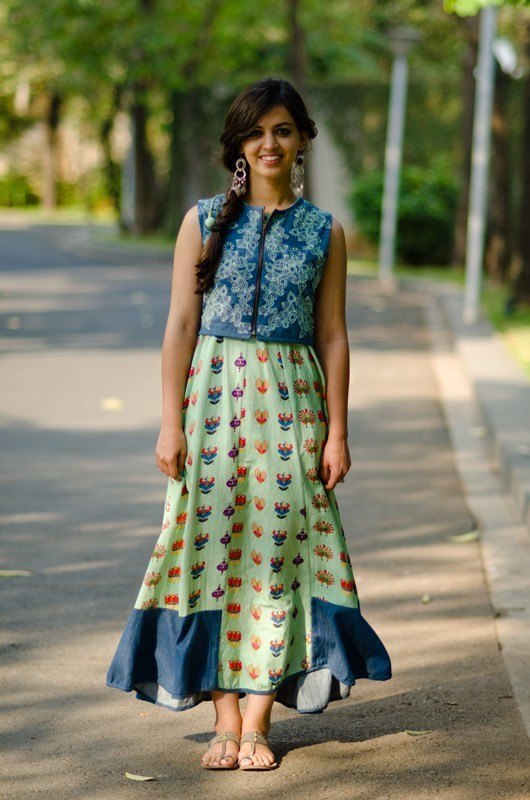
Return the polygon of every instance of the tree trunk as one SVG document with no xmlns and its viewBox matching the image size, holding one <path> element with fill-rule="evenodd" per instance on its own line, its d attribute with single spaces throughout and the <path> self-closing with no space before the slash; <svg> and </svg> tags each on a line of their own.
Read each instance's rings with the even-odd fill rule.
<svg viewBox="0 0 530 800">
<path fill-rule="evenodd" d="M 184 213 L 195 204 L 204 191 L 206 176 L 204 157 L 198 124 L 201 115 L 200 104 L 196 88 L 188 91 L 171 91 L 170 101 L 172 114 L 171 128 L 169 177 L 164 206 L 164 229 L 171 235 L 175 235 L 180 225 Z"/>
<path fill-rule="evenodd" d="M 179 222 L 182 218 L 184 211 L 183 189 L 185 180 L 185 165 L 181 150 L 180 133 L 182 128 L 181 113 L 181 93 L 177 90 L 171 90 L 169 97 L 169 102 L 171 114 L 171 122 L 169 148 L 169 170 L 167 186 L 165 190 L 164 213 L 164 230 L 171 236 L 176 235 L 179 226 Z"/>
<path fill-rule="evenodd" d="M 517 251 L 516 260 L 518 271 L 514 287 L 514 299 L 516 303 L 530 305 L 530 227 L 529 223 L 530 215 L 530 75 L 526 75 L 524 82 L 523 112 L 524 116 L 523 137 L 521 145 L 521 165 L 520 174 L 522 183 L 521 192 L 521 201 L 519 217 L 519 228 L 517 240 Z M 530 25 L 526 26 L 526 58 L 530 58 Z"/>
<path fill-rule="evenodd" d="M 57 208 L 57 132 L 60 116 L 61 99 L 57 92 L 53 92 L 50 96 L 46 113 L 43 155 L 43 206 L 48 210 Z"/>
<path fill-rule="evenodd" d="M 137 81 L 133 89 L 133 100 L 131 106 L 131 115 L 133 134 L 134 171 L 134 221 L 131 232 L 141 235 L 153 231 L 156 226 L 158 211 L 156 203 L 157 199 L 157 190 L 155 176 L 154 160 L 148 145 L 147 134 L 147 128 L 148 110 L 144 98 L 143 86 Z"/>
<path fill-rule="evenodd" d="M 148 91 L 148 86 L 146 81 L 136 78 L 131 81 L 130 86 L 131 96 L 129 112 L 131 121 L 132 137 L 132 169 L 133 175 L 132 182 L 134 186 L 132 223 L 128 223 L 128 231 L 140 235 L 148 233 L 154 230 L 158 220 L 159 210 L 157 205 L 158 195 L 154 159 L 149 147 L 147 132 L 147 123 L 149 114 L 147 101 Z M 138 0 L 140 14 L 147 18 L 155 12 L 156 0 Z M 140 64 L 146 57 L 141 46 L 139 44 L 134 51 L 134 60 Z"/>
<path fill-rule="evenodd" d="M 471 170 L 471 161 L 473 130 L 473 115 L 475 87 L 474 69 L 477 61 L 478 45 L 478 16 L 466 18 L 462 23 L 468 43 L 462 66 L 462 92 L 463 102 L 462 125 L 463 159 L 461 170 L 461 187 L 455 221 L 455 232 L 452 257 L 451 261 L 453 265 L 461 266 L 465 263 L 466 255 L 467 222 L 469 206 L 469 194 Z"/>
<path fill-rule="evenodd" d="M 197 28 L 197 40 L 192 56 L 184 66 L 182 74 L 186 91 L 172 90 L 169 100 L 171 111 L 171 129 L 169 149 L 169 176 L 165 194 L 164 211 L 164 229 L 171 235 L 175 235 L 179 227 L 183 216 L 187 209 L 195 204 L 205 188 L 206 170 L 203 151 L 197 126 L 200 121 L 200 102 L 194 82 L 194 78 L 198 63 L 211 46 L 215 23 L 223 0 L 210 0 L 204 10 L 203 23 Z"/>
<path fill-rule="evenodd" d="M 305 35 L 299 20 L 299 0 L 288 0 L 288 24 L 289 36 L 287 56 L 287 70 L 295 87 L 302 97 L 304 101 L 307 101 L 307 60 L 305 44 Z M 307 199 L 311 199 L 311 192 L 310 177 L 307 162 L 307 153 L 304 164 L 304 189 L 303 194 Z"/>
<path fill-rule="evenodd" d="M 204 167 L 197 126 L 197 120 L 200 114 L 196 89 L 191 88 L 190 90 L 181 94 L 181 104 L 180 111 L 181 129 L 180 138 L 182 149 L 183 168 L 181 182 L 181 190 L 184 209 L 188 208 L 196 203 L 204 185 Z"/>
<path fill-rule="evenodd" d="M 485 264 L 488 276 L 496 283 L 505 283 L 511 261 L 511 238 L 510 221 L 511 217 L 510 166 L 509 145 L 508 141 L 507 106 L 510 78 L 497 66 L 492 123 L 491 195 L 488 224 L 488 238 L 485 256 Z"/>
<path fill-rule="evenodd" d="M 114 88 L 113 95 L 113 106 L 110 115 L 101 123 L 99 136 L 104 158 L 104 175 L 106 188 L 106 192 L 111 199 L 113 207 L 118 217 L 119 225 L 121 230 L 125 230 L 126 227 L 121 215 L 121 206 L 120 202 L 121 194 L 120 181 L 121 171 L 119 163 L 113 158 L 111 142 L 111 137 L 115 116 L 121 106 L 122 87 L 118 85 Z"/>
</svg>

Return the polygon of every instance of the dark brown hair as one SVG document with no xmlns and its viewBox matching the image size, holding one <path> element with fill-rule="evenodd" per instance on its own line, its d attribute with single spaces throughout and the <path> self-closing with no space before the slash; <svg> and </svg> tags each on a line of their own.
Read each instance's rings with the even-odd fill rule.
<svg viewBox="0 0 530 800">
<path fill-rule="evenodd" d="M 232 103 L 226 117 L 224 129 L 220 138 L 222 149 L 220 160 L 230 173 L 234 173 L 236 162 L 241 153 L 241 144 L 249 135 L 262 118 L 273 108 L 282 105 L 287 108 L 294 120 L 298 131 L 306 134 L 308 141 L 316 137 L 317 131 L 315 123 L 309 116 L 304 102 L 295 88 L 286 80 L 278 78 L 268 77 L 255 82 L 242 89 Z M 196 265 L 197 285 L 196 294 L 202 294 L 212 286 L 217 267 L 221 259 L 224 240 L 230 225 L 237 219 L 243 206 L 243 199 L 229 188 L 225 191 L 226 201 L 218 214 L 200 258 Z M 246 184 L 248 190 L 248 172 Z"/>
</svg>

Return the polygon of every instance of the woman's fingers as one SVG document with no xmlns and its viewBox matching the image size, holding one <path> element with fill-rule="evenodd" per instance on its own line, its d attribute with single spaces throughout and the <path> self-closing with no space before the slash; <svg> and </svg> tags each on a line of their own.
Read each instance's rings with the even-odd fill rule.
<svg viewBox="0 0 530 800">
<path fill-rule="evenodd" d="M 185 466 L 186 452 L 184 451 L 178 455 L 176 466 L 178 476 L 180 480 L 180 478 L 184 472 Z"/>
<path fill-rule="evenodd" d="M 342 480 L 347 473 L 348 470 L 337 468 L 325 462 L 322 466 L 321 472 L 324 488 L 328 490 L 333 489 L 338 482 Z"/>
<path fill-rule="evenodd" d="M 329 480 L 330 474 L 330 469 L 329 465 L 326 461 L 322 460 L 320 467 L 320 474 L 322 482 L 325 483 Z"/>
<path fill-rule="evenodd" d="M 169 459 L 159 456 L 157 456 L 157 465 L 160 471 L 167 475 L 169 477 L 180 480 L 181 474 L 184 470 L 186 454 L 185 452 L 176 454 L 173 458 Z"/>
</svg>

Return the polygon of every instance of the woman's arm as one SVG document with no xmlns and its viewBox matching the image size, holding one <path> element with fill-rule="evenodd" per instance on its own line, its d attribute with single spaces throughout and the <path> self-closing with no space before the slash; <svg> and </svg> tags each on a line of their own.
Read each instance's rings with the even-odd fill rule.
<svg viewBox="0 0 530 800">
<path fill-rule="evenodd" d="M 186 450 L 185 436 L 182 427 L 182 408 L 186 383 L 200 325 L 202 296 L 195 294 L 196 280 L 195 266 L 202 250 L 202 238 L 196 205 L 185 214 L 175 245 L 170 306 L 163 340 L 161 357 L 162 375 L 162 414 L 161 429 L 155 451 L 159 470 L 176 479 L 184 469 Z"/>
<path fill-rule="evenodd" d="M 350 372 L 349 367 L 349 346 L 345 314 L 347 259 L 344 232 L 341 224 L 333 217 L 328 256 L 315 295 L 314 318 L 315 323 L 314 336 L 314 348 L 322 367 L 326 381 L 326 397 L 329 415 L 328 435 L 321 461 L 321 474 L 326 483 L 325 488 L 330 489 L 346 474 L 351 465 L 348 447 L 348 396 Z"/>
</svg>

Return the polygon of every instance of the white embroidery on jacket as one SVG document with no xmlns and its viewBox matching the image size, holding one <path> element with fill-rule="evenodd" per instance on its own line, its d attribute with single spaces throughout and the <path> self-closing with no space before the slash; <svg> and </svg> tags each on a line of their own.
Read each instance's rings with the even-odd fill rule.
<svg viewBox="0 0 530 800">
<path fill-rule="evenodd" d="M 284 338 L 288 335 L 293 339 L 312 338 L 314 329 L 313 309 L 315 292 L 320 280 L 327 253 L 324 248 L 329 239 L 327 231 L 331 229 L 331 215 L 303 200 L 291 213 L 274 215 L 266 228 L 260 281 L 256 333 L 265 338 Z M 226 335 L 236 334 L 246 336 L 250 333 L 255 298 L 258 262 L 262 231 L 262 211 L 247 206 L 242 215 L 230 228 L 230 241 L 226 241 L 222 258 L 217 269 L 213 286 L 204 294 L 200 329 L 219 331 L 219 322 L 233 327 L 226 330 Z M 221 194 L 214 197 L 214 214 L 218 213 L 225 197 Z M 211 199 L 199 202 L 200 213 L 204 216 L 209 209 Z M 212 232 L 203 227 L 203 243 Z"/>
</svg>

